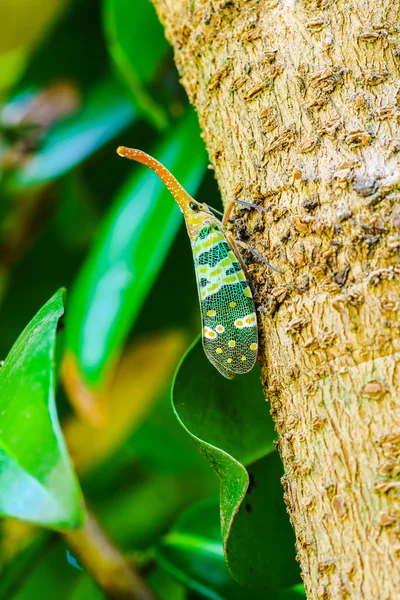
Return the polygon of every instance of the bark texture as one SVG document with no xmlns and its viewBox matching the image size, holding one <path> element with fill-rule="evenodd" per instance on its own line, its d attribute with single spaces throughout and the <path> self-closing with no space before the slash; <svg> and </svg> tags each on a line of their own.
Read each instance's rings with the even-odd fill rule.
<svg viewBox="0 0 400 600">
<path fill-rule="evenodd" d="M 233 197 L 265 205 L 267 213 L 237 209 L 234 226 L 239 237 L 247 241 L 284 273 L 278 276 L 259 264 L 253 266 L 262 343 L 259 355 L 265 384 L 280 437 L 279 447 L 285 468 L 284 486 L 287 505 L 296 533 L 298 556 L 309 598 L 392 600 L 400 598 L 400 169 L 399 0 L 152 0 L 166 29 L 185 88 L 197 111 L 224 202 Z"/>
</svg>

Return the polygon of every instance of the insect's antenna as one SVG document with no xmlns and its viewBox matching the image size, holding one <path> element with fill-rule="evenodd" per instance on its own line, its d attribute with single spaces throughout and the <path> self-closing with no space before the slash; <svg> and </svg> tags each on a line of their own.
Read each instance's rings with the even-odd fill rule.
<svg viewBox="0 0 400 600">
<path fill-rule="evenodd" d="M 281 271 L 272 265 L 267 261 L 252 247 L 246 243 L 244 243 L 238 240 L 235 240 L 235 244 L 240 246 L 244 248 L 254 255 L 255 256 L 262 262 L 274 271 L 282 275 L 282 271 Z"/>
<path fill-rule="evenodd" d="M 121 156 L 140 163 L 150 168 L 156 173 L 171 193 L 177 202 L 182 208 L 186 208 L 189 202 L 194 200 L 179 183 L 173 175 L 158 161 L 143 151 L 122 146 L 117 148 L 117 153 Z"/>
<path fill-rule="evenodd" d="M 254 203 L 247 202 L 235 199 L 234 198 L 234 202 L 238 204 L 242 205 L 246 207 L 250 207 L 255 208 L 262 211 L 268 212 L 268 209 L 262 206 L 258 205 Z"/>
<path fill-rule="evenodd" d="M 224 215 L 225 214 L 211 206 L 208 205 L 208 208 L 213 212 L 223 217 Z"/>
</svg>

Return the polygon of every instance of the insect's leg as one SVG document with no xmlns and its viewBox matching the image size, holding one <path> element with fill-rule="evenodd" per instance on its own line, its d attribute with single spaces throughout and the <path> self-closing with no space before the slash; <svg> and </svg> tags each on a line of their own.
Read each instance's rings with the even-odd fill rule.
<svg viewBox="0 0 400 600">
<path fill-rule="evenodd" d="M 238 247 L 237 241 L 234 239 L 233 235 L 230 231 L 226 231 L 226 235 L 230 245 L 243 270 L 246 275 L 247 276 L 248 276 L 247 267 L 244 262 Z"/>
<path fill-rule="evenodd" d="M 225 227 L 229 219 L 235 204 L 236 200 L 234 199 L 232 200 L 230 200 L 226 208 L 222 219 L 222 223 L 224 227 Z"/>
<path fill-rule="evenodd" d="M 247 244 L 238 240 L 234 239 L 231 232 L 227 231 L 226 230 L 226 234 L 231 245 L 242 266 L 246 273 L 246 268 L 241 258 L 238 246 L 240 246 L 246 249 L 259 259 L 259 260 L 265 264 L 274 271 L 280 274 L 283 273 L 276 268 L 267 261 L 253 248 Z M 234 199 L 232 199 L 228 204 L 223 217 L 222 222 L 223 226 L 225 227 L 229 219 L 233 209 L 235 203 L 256 208 L 264 211 L 268 210 L 264 207 L 259 206 L 255 204 L 244 202 Z"/>
<path fill-rule="evenodd" d="M 249 207 L 254 208 L 261 211 L 268 212 L 269 209 L 265 207 L 257 205 L 258 204 L 243 201 L 235 199 L 229 201 L 227 206 L 223 215 L 222 223 L 225 228 L 227 224 L 230 217 L 235 204 L 238 204 L 245 207 Z"/>
<path fill-rule="evenodd" d="M 233 245 L 242 247 L 249 251 L 261 261 L 274 271 L 280 274 L 282 274 L 282 272 L 276 268 L 267 261 L 253 248 L 249 245 L 243 242 L 238 240 L 234 240 L 229 236 L 231 243 L 233 242 Z"/>
</svg>

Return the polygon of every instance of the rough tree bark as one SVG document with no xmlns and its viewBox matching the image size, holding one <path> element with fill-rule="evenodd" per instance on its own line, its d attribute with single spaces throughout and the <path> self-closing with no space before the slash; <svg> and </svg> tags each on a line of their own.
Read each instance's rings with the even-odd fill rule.
<svg viewBox="0 0 400 600">
<path fill-rule="evenodd" d="M 353 598 L 392 600 L 400 597 L 400 341 L 398 316 L 400 305 L 400 152 L 399 1 L 381 0 L 152 0 L 166 29 L 185 88 L 197 111 L 224 202 L 234 196 L 268 206 L 269 212 L 236 211 L 238 234 L 250 236 L 250 243 L 284 273 L 280 277 L 260 265 L 254 265 L 262 344 L 259 357 L 280 439 L 279 447 L 285 468 L 285 497 L 297 538 L 297 550 L 309 598 Z"/>
</svg>

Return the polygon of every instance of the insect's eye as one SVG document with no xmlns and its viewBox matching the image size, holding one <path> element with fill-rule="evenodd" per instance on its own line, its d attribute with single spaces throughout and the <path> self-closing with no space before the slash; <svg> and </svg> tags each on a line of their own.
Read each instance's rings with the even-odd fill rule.
<svg viewBox="0 0 400 600">
<path fill-rule="evenodd" d="M 196 202 L 191 202 L 190 201 L 189 206 L 193 211 L 198 211 L 200 207 Z"/>
</svg>

